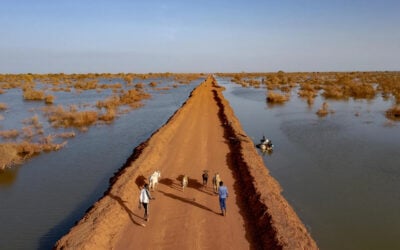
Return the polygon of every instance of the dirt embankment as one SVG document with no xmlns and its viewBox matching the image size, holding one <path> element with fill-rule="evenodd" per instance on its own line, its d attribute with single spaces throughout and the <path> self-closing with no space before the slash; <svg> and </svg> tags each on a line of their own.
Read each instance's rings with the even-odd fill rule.
<svg viewBox="0 0 400 250">
<path fill-rule="evenodd" d="M 135 149 L 132 155 L 121 169 L 111 180 L 110 188 L 105 194 L 69 232 L 56 243 L 55 249 L 131 249 L 135 247 L 165 249 L 193 249 L 230 248 L 234 246 L 239 249 L 317 249 L 317 246 L 294 211 L 281 194 L 281 187 L 269 174 L 253 143 L 244 132 L 232 109 L 222 95 L 223 90 L 211 76 L 196 88 L 183 106 L 175 113 L 173 117 L 150 138 Z M 150 220 L 145 226 L 141 211 L 137 207 L 139 187 L 155 169 L 161 170 L 162 176 L 158 189 L 152 193 L 157 199 L 150 204 Z M 213 173 L 219 172 L 230 193 L 227 203 L 229 213 L 224 218 L 219 213 L 218 199 L 210 187 L 202 187 L 200 177 L 204 168 Z M 183 174 L 189 175 L 189 187 L 183 192 L 180 187 L 180 180 Z"/>
</svg>

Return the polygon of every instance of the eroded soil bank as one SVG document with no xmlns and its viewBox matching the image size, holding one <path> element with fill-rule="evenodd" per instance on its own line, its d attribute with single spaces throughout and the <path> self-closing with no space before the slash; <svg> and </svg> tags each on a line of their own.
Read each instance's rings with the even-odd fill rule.
<svg viewBox="0 0 400 250">
<path fill-rule="evenodd" d="M 317 249 L 318 247 L 292 208 L 281 194 L 281 187 L 269 174 L 251 139 L 246 135 L 229 104 L 222 95 L 223 90 L 211 76 L 197 87 L 186 102 L 163 127 L 156 132 L 145 142 L 138 146 L 122 168 L 111 180 L 110 187 L 103 197 L 91 207 L 83 218 L 63 237 L 55 245 L 55 249 L 131 249 L 139 246 L 144 249 L 154 248 L 161 249 L 193 249 L 222 248 L 251 249 Z M 152 194 L 156 199 L 150 203 L 150 222 L 143 221 L 143 211 L 138 209 L 139 188 L 154 170 L 161 170 L 161 182 Z M 227 202 L 228 211 L 227 216 L 220 216 L 218 196 L 213 193 L 211 185 L 203 187 L 201 183 L 201 172 L 206 169 L 211 175 L 218 172 L 230 192 Z M 180 185 L 180 181 L 184 173 L 189 176 L 189 186 L 183 191 Z"/>
</svg>

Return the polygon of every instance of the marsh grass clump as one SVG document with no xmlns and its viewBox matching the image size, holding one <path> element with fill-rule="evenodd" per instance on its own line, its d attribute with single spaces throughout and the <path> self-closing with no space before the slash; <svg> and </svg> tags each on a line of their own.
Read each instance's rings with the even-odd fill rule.
<svg viewBox="0 0 400 250">
<path fill-rule="evenodd" d="M 348 95 L 354 98 L 359 99 L 372 99 L 375 97 L 376 93 L 376 92 L 374 88 L 371 84 L 363 83 L 352 83 L 347 86 L 346 87 L 346 88 Z"/>
<path fill-rule="evenodd" d="M 26 100 L 44 100 L 45 98 L 45 92 L 40 90 L 36 90 L 32 88 L 28 88 L 23 91 L 23 98 Z"/>
<path fill-rule="evenodd" d="M 137 89 L 143 89 L 145 85 L 143 84 L 145 83 L 137 83 L 133 86 Z"/>
<path fill-rule="evenodd" d="M 328 103 L 324 102 L 323 103 L 321 107 L 316 113 L 318 116 L 323 117 L 329 114 L 329 113 L 333 113 L 333 111 L 328 109 L 329 107 Z"/>
<path fill-rule="evenodd" d="M 6 143 L 2 143 L 1 145 L 0 143 L 0 170 L 2 170 L 8 167 L 21 163 L 21 158 L 18 154 L 18 152 L 16 148 L 11 144 Z"/>
<path fill-rule="evenodd" d="M 88 80 L 86 81 L 82 80 L 75 83 L 74 86 L 75 89 L 84 90 L 92 90 L 97 88 L 97 79 L 93 79 L 95 80 Z"/>
<path fill-rule="evenodd" d="M 345 94 L 344 88 L 342 86 L 332 85 L 327 85 L 329 86 L 324 86 L 323 89 L 324 91 L 322 95 L 327 99 L 348 99 L 348 98 Z"/>
<path fill-rule="evenodd" d="M 0 111 L 3 111 L 7 109 L 8 107 L 6 103 L 0 103 Z"/>
<path fill-rule="evenodd" d="M 44 99 L 46 104 L 53 104 L 55 99 L 56 98 L 52 95 L 46 95 Z"/>
<path fill-rule="evenodd" d="M 99 89 L 120 89 L 124 86 L 120 83 L 115 83 L 113 84 L 103 84 L 99 85 Z"/>
<path fill-rule="evenodd" d="M 121 105 L 120 98 L 118 96 L 112 95 L 114 96 L 109 97 L 104 100 L 97 101 L 96 106 L 97 108 L 102 109 L 100 108 L 110 109 L 114 109 Z"/>
<path fill-rule="evenodd" d="M 26 141 L 14 144 L 17 150 L 19 155 L 25 158 L 31 157 L 42 152 L 45 152 L 56 151 L 60 149 L 66 145 L 66 142 L 59 144 L 52 143 L 52 140 L 50 135 L 45 141 L 41 143 L 34 143 L 26 142 Z"/>
<path fill-rule="evenodd" d="M 66 132 L 57 134 L 56 137 L 67 139 L 65 138 L 72 138 L 76 136 L 75 132 L 73 131 L 69 132 Z"/>
<path fill-rule="evenodd" d="M 30 118 L 25 119 L 21 122 L 23 122 L 23 124 L 30 125 L 33 127 L 31 128 L 37 129 L 41 129 L 43 126 L 40 121 L 39 116 L 36 114 Z"/>
<path fill-rule="evenodd" d="M 75 106 L 71 106 L 69 110 L 64 110 L 63 106 L 59 106 L 52 109 L 46 110 L 46 114 L 51 125 L 55 127 L 84 127 L 89 126 L 95 123 L 98 119 L 98 115 L 96 111 L 88 110 L 82 111 L 78 111 Z"/>
<path fill-rule="evenodd" d="M 298 92 L 298 96 L 307 100 L 307 104 L 310 106 L 313 105 L 315 97 L 317 97 L 317 91 L 314 87 L 313 85 L 306 83 L 302 83 L 304 84 L 300 84 L 300 88 Z"/>
<path fill-rule="evenodd" d="M 0 170 L 9 167 L 20 164 L 25 160 L 29 158 L 42 152 L 46 152 L 55 151 L 60 149 L 66 145 L 66 142 L 59 144 L 52 143 L 50 139 L 41 143 L 33 143 L 26 141 L 15 143 L 0 143 Z"/>
<path fill-rule="evenodd" d="M 99 116 L 99 120 L 106 122 L 111 122 L 116 118 L 117 114 L 116 110 L 114 109 L 107 109 L 107 110 L 104 114 L 100 114 Z"/>
<path fill-rule="evenodd" d="M 400 105 L 396 105 L 392 107 L 386 111 L 386 117 L 391 120 L 398 121 L 400 121 Z"/>
<path fill-rule="evenodd" d="M 4 139 L 13 139 L 18 137 L 19 135 L 19 131 L 15 129 L 11 129 L 13 130 L 6 130 L 0 131 L 0 137 L 2 137 Z"/>
<path fill-rule="evenodd" d="M 289 100 L 289 95 L 280 94 L 272 91 L 268 91 L 267 98 L 267 102 L 270 103 L 284 103 Z"/>
<path fill-rule="evenodd" d="M 34 126 L 30 125 L 31 126 L 24 126 L 22 129 L 22 134 L 24 138 L 24 139 L 29 141 L 33 139 L 33 138 L 36 134 L 35 131 Z"/>
<path fill-rule="evenodd" d="M 135 104 L 136 102 L 140 102 L 143 98 L 144 99 L 150 98 L 150 94 L 134 89 L 131 89 L 127 91 L 123 91 L 121 95 L 120 96 L 120 100 L 122 104 L 126 105 Z"/>
</svg>

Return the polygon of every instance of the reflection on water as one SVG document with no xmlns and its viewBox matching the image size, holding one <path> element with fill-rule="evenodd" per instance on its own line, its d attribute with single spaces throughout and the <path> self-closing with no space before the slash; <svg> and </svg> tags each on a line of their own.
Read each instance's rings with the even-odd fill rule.
<svg viewBox="0 0 400 250">
<path fill-rule="evenodd" d="M 19 167 L 14 167 L 16 168 L 8 168 L 4 170 L 0 170 L 0 187 L 4 187 L 11 186 L 14 181 L 16 180 L 18 172 Z"/>
<path fill-rule="evenodd" d="M 201 82 L 200 78 L 188 85 L 184 85 L 168 90 L 161 90 L 150 89 L 153 98 L 146 101 L 143 107 L 120 117 L 110 125 L 97 125 L 69 140 L 67 146 L 60 151 L 42 154 L 28 161 L 20 167 L 0 173 L 0 249 L 51 249 L 54 244 L 61 236 L 65 234 L 93 203 L 101 197 L 108 187 L 109 180 L 118 169 L 123 166 L 135 147 L 145 140 L 156 130 L 166 122 L 169 118 L 186 100 L 193 88 Z M 15 101 L 20 103 L 20 97 Z"/>
<path fill-rule="evenodd" d="M 314 105 L 310 107 L 304 100 L 298 99 L 294 93 L 289 102 L 283 105 L 270 107 L 265 103 L 265 89 L 244 89 L 224 79 L 218 79 L 219 83 L 226 87 L 224 95 L 229 101 L 247 134 L 257 143 L 263 134 L 274 142 L 274 152 L 270 155 L 263 155 L 263 159 L 270 172 L 279 182 L 283 189 L 283 194 L 309 229 L 321 249 L 400 249 L 400 238 L 398 232 L 400 225 L 400 152 L 400 124 L 386 126 L 387 122 L 383 112 L 392 105 L 379 98 L 367 101 L 353 100 L 345 102 L 329 101 L 329 107 L 336 112 L 320 119 L 315 113 L 324 100 L 316 98 Z"/>
</svg>

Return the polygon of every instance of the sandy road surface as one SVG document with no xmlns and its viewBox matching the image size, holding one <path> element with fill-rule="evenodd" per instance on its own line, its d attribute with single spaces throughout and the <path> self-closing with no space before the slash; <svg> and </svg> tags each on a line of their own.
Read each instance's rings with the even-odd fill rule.
<svg viewBox="0 0 400 250">
<path fill-rule="evenodd" d="M 56 243 L 55 249 L 283 249 L 317 249 L 317 246 L 291 207 L 281 195 L 281 187 L 269 174 L 256 150 L 252 141 L 246 136 L 228 104 L 221 94 L 222 90 L 211 77 L 192 92 L 191 96 L 178 112 L 147 141 L 136 148 L 133 154 L 122 169 L 112 178 L 110 189 L 88 212 L 83 219 Z M 150 219 L 147 223 L 143 218 L 143 211 L 138 208 L 139 188 L 154 170 L 161 170 L 160 184 L 152 194 L 155 198 L 150 204 Z M 218 196 L 212 192 L 212 175 L 218 172 L 229 190 L 229 197 L 227 201 L 227 216 L 220 215 Z M 201 175 L 204 169 L 210 172 L 208 188 L 202 187 Z M 183 192 L 180 180 L 185 173 L 189 178 L 189 186 Z"/>
<path fill-rule="evenodd" d="M 190 116 L 180 121 L 177 128 L 179 132 L 167 142 L 168 146 L 162 153 L 162 157 L 153 167 L 161 170 L 162 180 L 156 191 L 151 193 L 157 198 L 150 204 L 150 219 L 145 228 L 129 223 L 126 227 L 115 249 L 132 249 L 136 246 L 142 246 L 144 250 L 152 247 L 167 249 L 223 249 L 232 244 L 239 249 L 249 249 L 249 243 L 246 236 L 243 219 L 236 204 L 236 196 L 233 186 L 234 179 L 230 170 L 227 165 L 227 155 L 229 151 L 228 143 L 224 138 L 224 130 L 218 115 L 218 107 L 215 103 L 213 94 L 209 89 L 205 88 L 199 92 L 191 105 L 196 108 L 191 109 Z M 218 196 L 212 191 L 212 175 L 218 172 L 230 191 L 230 195 L 227 202 L 228 212 L 226 217 L 220 215 Z M 209 170 L 210 176 L 207 188 L 203 188 L 201 176 L 204 169 Z M 180 180 L 183 174 L 187 174 L 189 178 L 188 188 L 182 191 Z M 142 217 L 143 212 L 134 207 L 133 212 Z"/>
</svg>

